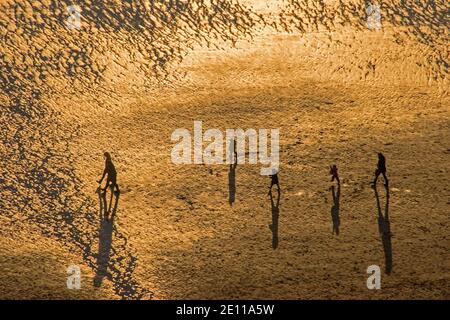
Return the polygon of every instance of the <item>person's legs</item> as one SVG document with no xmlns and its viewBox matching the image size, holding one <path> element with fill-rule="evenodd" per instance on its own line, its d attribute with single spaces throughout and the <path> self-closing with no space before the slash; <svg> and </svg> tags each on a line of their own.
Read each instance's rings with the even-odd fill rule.
<svg viewBox="0 0 450 320">
<path fill-rule="evenodd" d="M 389 183 L 387 176 L 385 171 L 383 172 L 382 172 L 384 180 L 385 180 L 385 185 L 387 186 Z"/>
<path fill-rule="evenodd" d="M 380 174 L 380 173 L 378 169 L 376 170 L 375 171 L 375 178 L 373 182 L 374 186 L 377 182 L 378 177 Z"/>
</svg>

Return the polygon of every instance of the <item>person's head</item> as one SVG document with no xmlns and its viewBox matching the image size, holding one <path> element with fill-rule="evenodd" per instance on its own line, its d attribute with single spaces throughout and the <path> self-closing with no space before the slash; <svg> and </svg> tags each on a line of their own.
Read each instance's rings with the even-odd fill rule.
<svg viewBox="0 0 450 320">
<path fill-rule="evenodd" d="M 110 161 L 111 160 L 111 156 L 109 152 L 104 152 L 104 157 L 106 161 Z"/>
<path fill-rule="evenodd" d="M 378 158 L 380 159 L 384 156 L 383 155 L 380 151 L 378 154 Z"/>
</svg>

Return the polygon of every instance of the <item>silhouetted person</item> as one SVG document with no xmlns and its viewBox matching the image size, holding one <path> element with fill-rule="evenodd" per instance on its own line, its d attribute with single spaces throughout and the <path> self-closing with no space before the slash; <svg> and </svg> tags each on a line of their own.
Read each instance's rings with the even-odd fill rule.
<svg viewBox="0 0 450 320">
<path fill-rule="evenodd" d="M 338 184 L 338 187 L 337 194 L 335 194 L 335 187 L 333 186 L 331 187 L 333 200 L 333 205 L 331 209 L 331 213 L 333 225 L 333 228 L 332 233 L 338 235 L 339 235 L 340 218 L 339 216 L 340 204 L 339 206 L 340 196 L 340 184 Z"/>
<path fill-rule="evenodd" d="M 336 165 L 332 165 L 334 166 L 330 166 L 330 173 L 332 176 L 331 182 L 333 182 L 336 178 L 336 180 L 339 186 L 340 182 L 338 173 L 338 169 Z"/>
<path fill-rule="evenodd" d="M 385 181 L 385 185 L 387 188 L 388 184 L 388 179 L 386 175 L 386 161 L 384 156 L 382 153 L 378 153 L 378 161 L 377 168 L 375 171 L 375 178 L 373 182 L 374 187 L 375 186 L 377 182 L 379 175 L 382 174 Z"/>
<path fill-rule="evenodd" d="M 275 184 L 277 187 L 277 191 L 279 195 L 281 190 L 280 187 L 279 183 L 278 172 L 274 170 L 273 171 L 271 176 L 270 174 L 271 180 L 271 185 L 270 185 L 268 194 L 270 195 L 272 191 L 272 188 Z"/>
<path fill-rule="evenodd" d="M 107 175 L 107 179 L 106 184 L 102 191 L 106 191 L 106 189 L 107 189 L 109 185 L 114 193 L 114 189 L 116 189 L 116 194 L 120 193 L 119 187 L 117 183 L 117 173 L 114 165 L 112 162 L 110 154 L 107 152 L 104 153 L 105 163 L 105 168 L 102 177 L 97 183 L 101 184 L 105 176 L 106 175 Z"/>
</svg>

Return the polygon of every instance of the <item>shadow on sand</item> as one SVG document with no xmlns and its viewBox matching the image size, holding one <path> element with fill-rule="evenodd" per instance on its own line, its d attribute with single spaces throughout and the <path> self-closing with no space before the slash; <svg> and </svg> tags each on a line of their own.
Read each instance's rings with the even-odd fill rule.
<svg viewBox="0 0 450 320">
<path fill-rule="evenodd" d="M 333 226 L 332 233 L 338 235 L 339 235 L 340 217 L 339 218 L 340 208 L 340 184 L 338 184 L 337 193 L 335 193 L 335 186 L 332 186 L 331 189 L 332 194 L 333 204 L 331 208 L 331 214 Z"/>
<path fill-rule="evenodd" d="M 139 299 L 151 297 L 152 293 L 141 286 L 134 277 L 137 260 L 135 254 L 127 244 L 127 238 L 112 223 L 118 202 L 112 212 L 111 224 L 103 213 L 106 201 L 100 196 L 101 226 L 97 230 L 96 202 L 81 189 L 82 183 L 72 167 L 74 154 L 68 150 L 80 133 L 81 125 L 75 123 L 68 127 L 63 125 L 66 120 L 40 99 L 46 95 L 59 93 L 52 81 L 45 81 L 49 76 L 61 79 L 69 88 L 74 81 L 83 93 L 95 98 L 100 92 L 111 98 L 115 96 L 112 91 L 102 89 L 103 73 L 108 70 L 109 60 L 96 58 L 106 52 L 114 59 L 125 54 L 133 58 L 127 59 L 126 64 L 135 65 L 149 77 L 140 77 L 149 81 L 166 79 L 173 70 L 170 66 L 181 61 L 196 44 L 218 47 L 219 42 L 234 44 L 238 39 L 251 38 L 254 26 L 262 21 L 261 17 L 245 6 L 235 1 L 219 0 L 210 5 L 210 1 L 147 1 L 79 0 L 76 4 L 82 11 L 82 30 L 68 29 L 68 7 L 74 3 L 68 0 L 58 1 L 35 0 L 31 1 L 0 1 L 0 25 L 2 29 L 2 42 L 9 45 L 0 46 L 0 96 L 5 96 L 0 113 L 0 121 L 9 125 L 0 127 L 0 142 L 5 148 L 2 159 L 14 159 L 1 166 L 15 178 L 2 183 L 0 189 L 13 193 L 15 197 L 8 197 L 7 203 L 19 208 L 21 220 L 39 227 L 44 235 L 58 239 L 61 244 L 81 253 L 84 261 L 91 269 L 112 281 L 115 293 L 123 299 Z M 14 212 L 0 202 L 0 215 L 8 215 Z M 99 231 L 100 246 L 98 254 L 93 240 L 97 235 Z M 27 43 L 27 51 L 22 48 L 21 43 Z M 48 48 L 48 38 L 54 46 Z"/>
<path fill-rule="evenodd" d="M 275 29 L 290 32 L 294 30 L 304 33 L 315 32 L 334 32 L 344 27 L 350 27 L 363 31 L 368 30 L 369 7 L 378 8 L 381 15 L 381 28 L 383 32 L 389 31 L 393 34 L 394 42 L 401 45 L 407 39 L 420 43 L 427 46 L 426 57 L 428 62 L 435 64 L 431 75 L 435 80 L 448 78 L 448 59 L 445 52 L 445 38 L 441 35 L 446 33 L 448 22 L 448 1 L 442 0 L 424 0 L 420 1 L 410 0 L 397 1 L 393 0 L 380 1 L 379 6 L 375 6 L 369 1 L 335 1 L 333 5 L 326 1 L 316 0 L 312 6 L 310 0 L 286 0 L 285 4 L 281 9 L 277 21 L 270 23 Z"/>
<path fill-rule="evenodd" d="M 383 216 L 382 210 L 380 205 L 380 201 L 378 193 L 376 186 L 375 185 L 374 189 L 377 205 L 379 234 L 380 232 L 385 258 L 385 273 L 390 274 L 392 270 L 392 249 L 391 238 L 392 236 L 390 228 L 389 213 L 389 197 L 390 197 L 388 188 L 386 188 L 386 198 L 385 211 Z"/>
<path fill-rule="evenodd" d="M 271 204 L 272 222 L 273 223 L 269 225 L 269 227 L 272 232 L 272 249 L 276 249 L 278 245 L 278 229 L 279 211 L 280 193 L 279 189 L 277 193 L 277 198 L 275 202 L 273 196 L 272 192 L 269 193 Z"/>
<path fill-rule="evenodd" d="M 112 247 L 112 237 L 114 229 L 114 220 L 117 210 L 120 194 L 116 194 L 114 207 L 111 213 L 112 199 L 113 201 L 113 193 L 111 190 L 111 198 L 108 209 L 106 197 L 106 191 L 102 192 L 99 186 L 97 192 L 99 199 L 99 214 L 100 218 L 99 235 L 99 244 L 97 258 L 97 268 L 96 275 L 94 279 L 94 287 L 100 287 L 104 277 L 108 276 L 108 264 L 109 266 Z M 112 217 L 109 217 L 110 212 Z"/>
</svg>

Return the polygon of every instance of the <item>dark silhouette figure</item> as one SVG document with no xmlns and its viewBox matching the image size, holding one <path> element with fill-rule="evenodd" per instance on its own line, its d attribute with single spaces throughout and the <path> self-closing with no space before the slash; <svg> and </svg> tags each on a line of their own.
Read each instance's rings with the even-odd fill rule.
<svg viewBox="0 0 450 320">
<path fill-rule="evenodd" d="M 271 186 L 270 184 L 268 195 L 270 195 L 272 191 L 272 187 L 275 185 L 277 186 L 278 198 L 279 196 L 281 191 L 279 183 L 278 172 L 275 172 L 275 170 L 271 176 L 270 174 L 271 180 Z"/>
<path fill-rule="evenodd" d="M 383 154 L 382 153 L 378 153 L 378 161 L 377 168 L 375 171 L 375 178 L 372 184 L 374 185 L 372 186 L 376 186 L 377 181 L 380 174 L 382 174 L 385 181 L 385 187 L 388 187 L 388 183 L 389 183 L 388 179 L 386 175 L 386 160 Z"/>
<path fill-rule="evenodd" d="M 103 202 L 105 213 L 106 220 L 108 216 L 111 211 L 113 196 L 116 195 L 116 200 L 114 214 L 117 207 L 117 205 L 120 194 L 120 190 L 117 181 L 117 172 L 113 163 L 112 162 L 110 154 L 107 152 L 104 153 L 105 163 L 105 168 L 103 174 L 101 178 L 98 182 L 100 184 L 99 188 L 102 193 Z M 107 209 L 106 196 L 106 191 L 109 186 L 111 190 L 111 195 L 109 205 L 109 209 Z M 105 188 L 101 188 L 101 184 L 106 175 L 107 177 Z"/>
<path fill-rule="evenodd" d="M 391 238 L 392 236 L 390 228 L 389 213 L 389 189 L 386 188 L 386 200 L 385 211 L 384 216 L 382 213 L 379 196 L 377 190 L 376 185 L 374 189 L 377 204 L 378 216 L 378 222 L 379 232 L 381 236 L 385 258 L 385 270 L 386 274 L 390 274 L 392 270 L 392 249 Z"/>
<path fill-rule="evenodd" d="M 339 218 L 340 206 L 339 202 L 340 200 L 340 184 L 338 184 L 337 191 L 337 193 L 335 193 L 335 188 L 333 185 L 331 188 L 332 191 L 333 205 L 331 208 L 331 215 L 333 224 L 333 228 L 332 233 L 338 235 L 339 235 L 340 217 Z"/>
<path fill-rule="evenodd" d="M 236 185 L 236 163 L 230 165 L 228 176 L 229 196 L 229 203 L 231 207 L 235 201 Z"/>
<path fill-rule="evenodd" d="M 333 182 L 336 178 L 336 180 L 339 186 L 340 182 L 340 181 L 338 173 L 338 169 L 336 165 L 332 165 L 334 166 L 330 166 L 330 173 L 332 176 L 331 182 Z"/>
<path fill-rule="evenodd" d="M 274 201 L 273 196 L 271 191 L 269 191 L 270 198 L 271 204 L 272 220 L 272 224 L 269 225 L 269 227 L 272 232 L 272 249 L 276 249 L 278 245 L 278 228 L 279 212 L 280 192 L 278 192 L 277 197 L 276 204 Z"/>
</svg>

